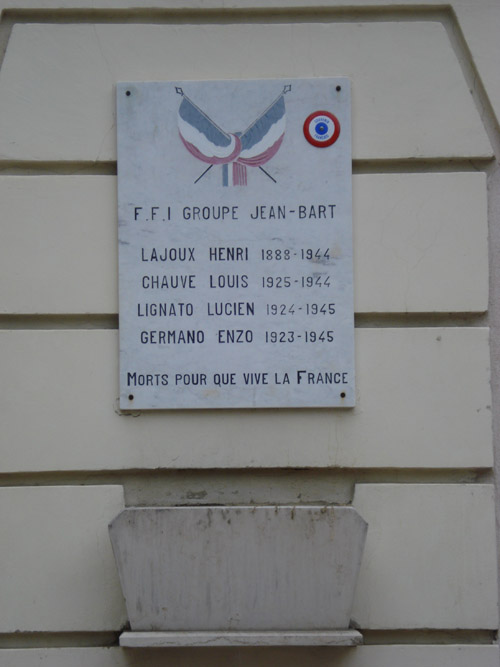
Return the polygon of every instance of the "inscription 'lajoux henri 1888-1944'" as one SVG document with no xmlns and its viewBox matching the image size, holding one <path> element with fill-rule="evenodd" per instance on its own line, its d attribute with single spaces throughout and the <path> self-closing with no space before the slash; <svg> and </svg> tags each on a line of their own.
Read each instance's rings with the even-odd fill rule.
<svg viewBox="0 0 500 667">
<path fill-rule="evenodd" d="M 355 404 L 352 273 L 350 86 L 345 78 L 328 79 L 134 83 L 117 85 L 120 303 L 120 407 L 127 409 L 322 407 L 351 407 Z"/>
</svg>

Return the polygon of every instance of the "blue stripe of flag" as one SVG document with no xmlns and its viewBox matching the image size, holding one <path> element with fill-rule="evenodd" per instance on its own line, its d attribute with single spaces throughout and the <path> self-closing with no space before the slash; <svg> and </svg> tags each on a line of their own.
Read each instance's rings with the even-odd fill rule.
<svg viewBox="0 0 500 667">
<path fill-rule="evenodd" d="M 230 145 L 232 138 L 223 132 L 187 98 L 183 97 L 182 101 L 179 108 L 179 114 L 183 120 L 195 128 L 201 133 L 213 144 L 220 147 L 226 147 Z"/>
<path fill-rule="evenodd" d="M 273 125 L 281 119 L 285 114 L 285 105 L 283 95 L 281 95 L 277 101 L 240 137 L 242 145 L 242 151 L 250 148 L 262 140 Z"/>
</svg>

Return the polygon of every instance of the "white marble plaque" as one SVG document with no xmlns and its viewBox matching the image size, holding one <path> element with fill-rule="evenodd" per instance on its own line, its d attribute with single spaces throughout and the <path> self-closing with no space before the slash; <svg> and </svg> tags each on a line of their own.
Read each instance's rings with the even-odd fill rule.
<svg viewBox="0 0 500 667">
<path fill-rule="evenodd" d="M 122 409 L 301 407 L 351 407 L 355 404 L 353 331 L 350 85 L 346 78 L 283 80 L 123 83 L 117 85 L 120 308 L 120 404 Z"/>
</svg>

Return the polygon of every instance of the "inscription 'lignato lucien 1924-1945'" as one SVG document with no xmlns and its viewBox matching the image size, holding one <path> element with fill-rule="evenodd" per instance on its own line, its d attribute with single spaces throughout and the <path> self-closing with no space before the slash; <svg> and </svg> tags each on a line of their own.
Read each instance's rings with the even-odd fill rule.
<svg viewBox="0 0 500 667">
<path fill-rule="evenodd" d="M 125 409 L 235 407 L 348 407 L 354 405 L 349 87 L 344 79 L 319 79 L 287 83 L 271 81 L 140 84 L 118 85 L 119 149 L 120 330 L 120 405 Z M 263 111 L 244 133 L 236 131 L 240 117 L 251 117 L 252 110 L 245 107 L 248 99 Z M 199 106 L 204 103 L 220 116 L 226 132 Z M 164 126 L 158 131 L 157 109 L 160 102 L 165 108 Z M 232 108 L 219 108 L 221 91 L 232 99 Z M 284 90 L 269 107 L 269 88 L 279 90 Z M 189 87 L 200 102 L 195 104 L 183 89 Z M 335 131 L 339 136 L 329 145 L 320 144 L 323 137 L 329 142 Z M 331 109 L 332 122 L 323 107 Z"/>
</svg>

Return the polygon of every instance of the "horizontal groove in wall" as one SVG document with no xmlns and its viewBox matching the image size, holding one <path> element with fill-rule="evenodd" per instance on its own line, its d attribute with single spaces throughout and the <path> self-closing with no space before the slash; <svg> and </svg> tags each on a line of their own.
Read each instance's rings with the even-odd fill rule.
<svg viewBox="0 0 500 667">
<path fill-rule="evenodd" d="M 33 161 L 0 161 L 0 175 L 14 175 L 33 176 L 54 175 L 58 176 L 91 175 L 117 175 L 117 161 L 88 162 L 70 161 L 45 161 L 41 162 Z"/>
<path fill-rule="evenodd" d="M 490 645 L 496 643 L 496 633 L 488 630 L 400 630 L 376 631 L 360 629 L 365 645 L 458 645 Z M 117 646 L 120 632 L 51 633 L 47 632 L 16 632 L 0 634 L 0 649 L 30 648 L 95 647 L 104 647 Z M 245 647 L 245 651 L 256 650 L 252 647 Z M 256 649 L 262 652 L 265 648 L 260 647 Z M 333 651 L 337 650 L 328 646 Z"/>
<path fill-rule="evenodd" d="M 208 484 L 239 488 L 240 491 L 244 487 L 250 488 L 259 484 L 272 485 L 278 483 L 292 488 L 296 483 L 327 483 L 333 486 L 337 484 L 377 483 L 384 484 L 462 484 L 493 483 L 492 470 L 485 468 L 463 469 L 404 469 L 372 468 L 368 469 L 336 468 L 331 469 L 313 468 L 290 469 L 276 468 L 249 468 L 247 469 L 146 469 L 95 471 L 57 471 L 0 473 L 0 487 L 33 486 L 64 486 L 149 484 L 155 482 L 170 484 L 181 482 L 185 489 L 192 487 L 200 488 Z M 186 491 L 186 499 L 195 501 L 199 504 L 206 504 L 206 498 L 195 490 L 190 493 Z M 319 500 L 307 500 L 309 504 Z"/>
<path fill-rule="evenodd" d="M 486 313 L 359 313 L 355 315 L 355 328 L 407 328 L 484 327 L 488 326 L 488 318 Z M 115 330 L 119 328 L 119 314 L 105 314 L 0 314 L 0 330 L 92 330 L 96 329 Z"/>
<path fill-rule="evenodd" d="M 474 159 L 457 157 L 455 158 L 443 157 L 430 159 L 426 158 L 404 159 L 363 159 L 353 160 L 352 167 L 353 174 L 358 175 L 369 174 L 418 173 L 479 172 L 486 172 L 495 159 L 483 158 Z M 23 175 L 27 176 L 48 175 L 67 176 L 80 175 L 117 175 L 117 163 L 113 161 L 93 162 L 83 161 L 44 161 L 0 160 L 0 175 Z"/>
<path fill-rule="evenodd" d="M 487 313 L 355 313 L 355 328 L 425 328 L 434 327 L 438 328 L 451 327 L 483 327 L 488 326 L 488 317 Z"/>
<path fill-rule="evenodd" d="M 459 469 L 440 470 L 434 469 L 425 470 L 419 469 L 360 469 L 358 470 L 348 469 L 355 483 L 372 483 L 397 484 L 401 483 L 424 484 L 440 484 L 493 483 L 493 472 L 489 469 L 480 468 L 467 470 Z"/>
<path fill-rule="evenodd" d="M 496 643 L 497 639 L 497 633 L 489 630 L 384 630 L 380 631 L 366 630 L 362 630 L 364 645 L 417 644 L 476 644 L 487 645 Z"/>
<path fill-rule="evenodd" d="M 118 314 L 78 314 L 62 315 L 38 314 L 8 315 L 4 314 L 0 316 L 0 330 L 47 330 L 102 329 L 110 329 L 114 330 L 118 329 Z"/>
<path fill-rule="evenodd" d="M 355 22 L 361 20 L 366 22 L 415 21 L 442 21 L 450 18 L 450 10 L 446 4 L 433 6 L 429 5 L 419 6 L 396 5 L 385 7 L 334 7 L 316 6 L 312 3 L 306 6 L 282 7 L 264 6 L 260 7 L 182 8 L 161 8 L 149 7 L 130 9 L 73 9 L 69 8 L 37 9 L 5 9 L 3 13 L 5 20 L 14 23 L 129 23 L 161 24 L 204 23 L 245 23 L 250 22 L 283 23 L 306 22 L 311 23 L 334 22 Z"/>
<path fill-rule="evenodd" d="M 478 172 L 487 171 L 494 162 L 494 158 L 479 158 L 475 159 L 458 157 L 440 157 L 436 158 L 380 159 L 363 159 L 353 160 L 352 169 L 354 175 L 373 174 L 413 173 L 454 172 Z"/>
<path fill-rule="evenodd" d="M 117 645 L 120 632 L 63 632 L 59 633 L 45 632 L 24 632 L 18 631 L 14 633 L 0 633 L 0 649 L 29 648 L 96 647 L 105 647 Z"/>
</svg>

